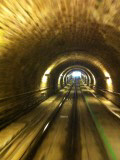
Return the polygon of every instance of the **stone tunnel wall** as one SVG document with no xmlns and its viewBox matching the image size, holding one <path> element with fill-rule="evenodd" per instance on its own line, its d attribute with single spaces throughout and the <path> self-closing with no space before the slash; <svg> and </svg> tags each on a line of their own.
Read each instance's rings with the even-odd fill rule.
<svg viewBox="0 0 120 160">
<path fill-rule="evenodd" d="M 118 0 L 56 0 L 18 0 L 1 0 L 0 3 L 0 98 L 10 97 L 29 92 L 33 92 L 39 90 L 43 75 L 52 63 L 57 70 L 50 74 L 54 77 L 48 85 L 48 87 L 54 87 L 56 90 L 56 79 L 60 72 L 67 67 L 68 60 L 73 66 L 79 58 L 79 64 L 84 66 L 91 70 L 95 74 L 98 88 L 107 89 L 104 78 L 106 78 L 104 74 L 107 70 L 113 83 L 113 92 L 120 92 L 120 52 L 120 1 Z M 56 63 L 61 64 L 64 62 L 58 69 Z M 18 104 L 15 109 L 20 109 Z M 4 113 L 7 114 L 7 110 L 7 106 Z M 71 55 L 72 52 L 76 52 Z"/>
</svg>

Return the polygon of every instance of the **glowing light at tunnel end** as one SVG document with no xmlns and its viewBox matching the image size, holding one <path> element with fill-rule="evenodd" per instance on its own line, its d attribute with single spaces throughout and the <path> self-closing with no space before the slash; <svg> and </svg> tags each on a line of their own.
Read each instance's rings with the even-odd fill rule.
<svg viewBox="0 0 120 160">
<path fill-rule="evenodd" d="M 73 73 L 72 71 L 72 75 L 75 79 L 75 77 L 80 77 L 81 79 L 81 72 L 79 71 L 74 71 Z"/>
</svg>

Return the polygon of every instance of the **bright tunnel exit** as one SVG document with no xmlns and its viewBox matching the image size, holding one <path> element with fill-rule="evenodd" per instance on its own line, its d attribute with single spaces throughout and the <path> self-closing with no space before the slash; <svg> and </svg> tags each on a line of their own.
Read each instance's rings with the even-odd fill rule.
<svg viewBox="0 0 120 160">
<path fill-rule="evenodd" d="M 72 77 L 77 78 L 81 78 L 81 72 L 79 71 L 75 71 L 72 73 Z"/>
</svg>

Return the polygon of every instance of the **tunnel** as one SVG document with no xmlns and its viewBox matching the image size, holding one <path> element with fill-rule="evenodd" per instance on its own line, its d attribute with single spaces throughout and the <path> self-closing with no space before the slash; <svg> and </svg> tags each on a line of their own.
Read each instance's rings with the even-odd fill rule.
<svg viewBox="0 0 120 160">
<path fill-rule="evenodd" d="M 96 160 L 102 159 L 107 160 L 107 159 L 120 160 L 120 142 L 119 138 L 120 130 L 120 56 L 120 0 L 28 0 L 1 0 L 0 3 L 0 130 L 0 148 L 1 160 L 18 160 L 23 159 L 30 160 L 34 159 L 39 160 L 87 160 L 91 157 Z M 55 135 L 59 138 L 63 127 L 63 138 L 62 140 L 55 141 L 53 146 L 50 139 L 55 139 Z M 80 72 L 81 76 L 73 76 L 73 72 Z M 28 133 L 26 141 L 22 139 Z M 56 107 L 50 107 L 51 104 L 58 106 Z M 95 144 L 100 145 L 99 150 Z M 54 129 L 59 126 L 58 131 Z M 32 139 L 33 134 L 37 135 Z M 66 123 L 67 129 L 64 128 Z M 38 121 L 40 123 L 37 128 Z M 26 144 L 26 149 L 23 148 Z M 31 132 L 36 131 L 35 134 Z"/>
</svg>

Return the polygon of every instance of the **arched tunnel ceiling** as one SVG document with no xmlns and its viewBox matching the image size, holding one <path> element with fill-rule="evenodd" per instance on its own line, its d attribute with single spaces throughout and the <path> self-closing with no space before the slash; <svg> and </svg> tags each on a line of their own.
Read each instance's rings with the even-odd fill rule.
<svg viewBox="0 0 120 160">
<path fill-rule="evenodd" d="M 71 75 L 72 77 L 73 75 L 71 74 L 74 74 L 76 72 L 80 72 L 81 74 L 86 76 L 87 78 L 88 85 L 92 84 L 90 85 L 94 86 L 96 83 L 96 81 L 94 76 L 87 68 L 80 66 L 71 66 L 73 67 L 69 67 L 64 71 L 60 74 L 58 84 L 58 86 L 62 78 L 63 80 L 63 81 L 67 82 L 67 77 Z"/>
<path fill-rule="evenodd" d="M 92 48 L 96 47 L 100 48 L 103 47 L 106 49 L 111 49 L 111 47 L 115 48 L 116 50 L 120 49 L 119 43 L 120 33 L 119 35 L 120 25 L 119 15 L 120 13 L 120 2 L 117 0 L 89 0 L 85 1 L 75 0 L 68 1 L 70 0 L 46 0 L 48 1 L 40 0 L 26 0 L 28 1 L 23 0 L 19 1 L 15 0 L 5 0 L 7 1 L 2 0 L 0 7 L 1 12 L 0 15 L 0 20 L 1 31 L 3 30 L 5 38 L 4 43 L 10 44 L 6 47 L 11 48 L 14 44 L 17 48 L 21 41 L 25 43 L 24 47 L 32 45 L 30 48 L 34 46 L 39 45 L 39 50 L 42 47 L 47 46 L 44 49 L 50 48 L 54 50 L 58 48 L 58 49 L 62 48 L 63 50 L 71 48 L 84 49 Z M 55 49 L 54 45 L 58 45 Z M 70 45 L 72 42 L 72 46 Z"/>
<path fill-rule="evenodd" d="M 93 74 L 94 75 L 96 79 L 104 80 L 105 77 L 108 70 L 107 71 L 103 64 L 99 62 L 96 58 L 89 56 L 87 56 L 85 57 L 83 52 L 83 56 L 81 52 L 81 54 L 75 53 L 77 54 L 73 53 L 67 56 L 59 57 L 57 61 L 54 62 L 57 62 L 50 66 L 52 66 L 53 67 L 51 73 L 51 78 L 53 78 L 56 83 L 58 79 L 61 74 L 64 74 L 71 69 L 78 68 L 80 68 L 84 70 L 90 74 L 91 75 Z M 102 84 L 102 80 L 100 83 Z M 54 76 L 55 75 L 57 76 Z"/>
<path fill-rule="evenodd" d="M 90 77 L 94 86 L 96 83 L 95 76 L 94 75 L 89 69 L 79 65 L 75 65 L 71 66 L 65 69 L 60 75 L 61 76 L 67 75 L 66 76 L 70 74 L 75 71 L 79 71 L 84 74 Z"/>
<path fill-rule="evenodd" d="M 105 61 L 100 58 L 99 59 L 99 60 L 95 57 L 91 55 L 86 53 L 84 56 L 84 52 L 77 52 L 73 53 L 75 52 L 72 53 L 67 55 L 63 55 L 56 60 L 51 66 L 51 67 L 48 68 L 49 71 L 49 69 L 53 70 L 51 72 L 51 78 L 53 75 L 53 79 L 57 78 L 58 76 L 59 78 L 59 74 L 64 71 L 67 67 L 71 67 L 73 65 L 78 65 L 86 68 L 92 72 L 95 76 L 96 79 L 99 79 L 99 84 L 103 85 L 102 84 L 102 80 L 103 82 L 105 78 L 106 77 L 110 76 L 113 80 L 114 78 L 114 74 L 112 74 L 113 68 L 110 68 L 109 65 L 104 65 L 105 63 Z M 56 76 L 56 77 L 54 76 L 55 74 Z M 104 88 L 104 86 L 101 87 Z M 115 89 L 115 86 L 114 87 Z"/>
<path fill-rule="evenodd" d="M 65 75 L 69 74 L 74 71 L 78 70 L 79 72 L 79 70 L 84 72 L 92 76 L 93 75 L 91 71 L 89 69 L 79 65 L 73 65 L 69 67 L 68 66 L 65 70 L 64 68 L 64 72 L 63 70 L 60 75 L 64 75 L 67 74 Z"/>
<path fill-rule="evenodd" d="M 91 64 L 97 64 L 98 68 L 101 68 L 101 65 L 108 70 L 113 77 L 115 79 L 120 72 L 119 65 L 120 67 L 120 1 L 118 0 L 58 0 L 23 0 L 19 1 L 15 0 L 1 0 L 0 5 L 0 74 L 2 75 L 0 78 L 0 87 L 1 91 L 0 96 L 2 96 L 24 92 L 35 89 L 39 87 L 40 80 L 44 73 L 46 69 L 60 57 L 68 55 L 68 58 L 70 52 L 76 51 L 76 54 L 84 56 L 87 60 L 82 63 L 87 62 L 87 66 L 91 66 Z M 118 80 L 116 79 L 116 87 L 117 89 Z"/>
</svg>

